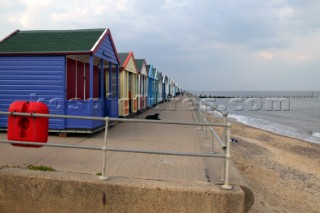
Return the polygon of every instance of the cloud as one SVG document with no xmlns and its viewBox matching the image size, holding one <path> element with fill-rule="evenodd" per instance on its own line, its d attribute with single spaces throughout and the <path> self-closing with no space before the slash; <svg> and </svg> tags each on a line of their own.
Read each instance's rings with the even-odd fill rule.
<svg viewBox="0 0 320 213">
<path fill-rule="evenodd" d="M 295 11 L 293 8 L 289 7 L 282 7 L 284 8 L 275 9 L 274 12 L 279 19 L 283 19 L 292 17 L 294 15 Z"/>
<path fill-rule="evenodd" d="M 16 29 L 26 30 L 41 29 L 61 29 L 110 28 L 119 52 L 133 51 L 136 58 L 146 58 L 148 63 L 154 64 L 160 71 L 173 78 L 186 88 L 227 90 L 238 89 L 270 89 L 270 80 L 277 79 L 273 89 L 280 88 L 294 89 L 296 85 L 290 82 L 300 80 L 303 88 L 320 88 L 314 79 L 319 79 L 320 43 L 320 1 L 316 0 L 303 1 L 299 0 L 280 0 L 262 1 L 246 0 L 236 1 L 214 0 L 155 0 L 151 1 L 139 0 L 91 0 L 72 0 L 68 1 L 60 0 L 0 0 L 0 6 L 1 38 L 9 34 Z M 284 82 L 277 78 L 284 78 L 288 75 L 292 80 Z M 309 72 L 305 77 L 302 72 Z"/>
<path fill-rule="evenodd" d="M 256 55 L 260 58 L 267 60 L 271 60 L 275 55 L 271 52 L 267 51 L 262 51 L 264 52 L 258 52 Z"/>
<path fill-rule="evenodd" d="M 129 9 L 130 4 L 128 0 L 119 0 L 117 1 L 105 0 L 101 1 L 97 0 L 88 1 L 81 0 L 77 1 L 66 1 L 69 3 L 60 4 L 52 14 L 51 16 L 53 21 L 57 24 L 62 24 L 68 21 L 71 25 L 74 23 L 85 24 L 83 25 L 93 24 L 95 25 L 104 23 L 110 21 L 118 22 L 122 20 L 120 19 L 117 20 L 118 17 L 124 18 L 126 13 L 130 13 L 130 7 Z"/>
<path fill-rule="evenodd" d="M 161 6 L 165 9 L 168 9 L 179 10 L 183 9 L 189 6 L 191 1 L 183 0 L 165 0 L 165 2 L 163 6 Z"/>
</svg>

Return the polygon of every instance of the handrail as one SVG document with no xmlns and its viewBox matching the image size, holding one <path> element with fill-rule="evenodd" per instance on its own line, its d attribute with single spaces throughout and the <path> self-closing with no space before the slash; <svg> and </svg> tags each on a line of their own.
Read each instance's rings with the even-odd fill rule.
<svg viewBox="0 0 320 213">
<path fill-rule="evenodd" d="M 210 131 L 214 137 L 219 143 L 221 145 L 222 149 L 225 149 L 226 148 L 226 144 L 223 142 L 222 141 L 215 131 L 213 130 L 212 125 L 208 126 L 210 127 Z M 209 124 L 206 118 L 206 117 L 201 114 L 200 115 L 204 121 L 208 124 Z M 211 124 L 213 124 L 212 122 Z M 216 124 L 215 126 L 217 126 Z"/>
<path fill-rule="evenodd" d="M 228 114 L 227 112 L 223 111 L 220 110 L 214 107 L 203 101 L 198 97 L 189 92 L 188 91 L 188 95 L 189 95 L 198 100 L 198 102 L 199 102 L 206 105 L 207 106 L 208 106 L 213 110 L 211 111 L 215 111 L 219 112 L 222 116 L 227 116 Z"/>
<path fill-rule="evenodd" d="M 214 112 L 215 111 L 216 111 L 222 114 L 224 118 L 224 122 L 225 124 L 227 123 L 227 119 L 226 118 L 228 114 L 227 112 L 223 112 L 214 108 L 205 102 L 201 100 L 197 97 L 190 93 L 187 94 L 194 97 L 197 101 L 202 103 L 212 108 Z M 211 125 L 210 128 L 210 130 L 214 138 L 218 141 L 221 146 L 222 149 L 225 149 L 227 145 L 226 144 L 226 143 L 222 141 L 213 129 Z M 208 110 L 200 110 L 200 108 L 197 109 L 199 110 L 197 110 L 203 121 L 204 119 L 205 123 L 209 123 L 208 122 L 205 114 L 205 117 L 201 112 L 205 111 L 205 112 Z M 224 141 L 226 137 L 227 136 L 224 136 Z M 213 147 L 213 144 L 212 145 Z"/>
<path fill-rule="evenodd" d="M 10 144 L 17 145 L 44 146 L 62 148 L 86 149 L 91 150 L 106 151 L 119 152 L 136 153 L 151 154 L 160 155 L 158 154 L 165 155 L 188 156 L 195 157 L 208 157 L 225 158 L 225 155 L 219 154 L 204 154 L 200 153 L 182 152 L 177 152 L 165 151 L 167 152 L 161 151 L 151 150 L 135 149 L 115 148 L 106 148 L 87 146 L 71 145 L 54 143 L 50 142 L 51 143 L 31 142 L 20 141 L 4 140 L 0 140 L 1 143 L 5 143 Z"/>
<path fill-rule="evenodd" d="M 92 120 L 107 121 L 105 120 L 113 121 L 137 123 L 143 123 L 164 124 L 182 125 L 191 126 L 212 126 L 227 127 L 228 125 L 229 124 L 219 123 L 202 123 L 182 122 L 171 121 L 153 120 L 133 119 L 120 118 L 102 117 L 79 116 L 67 115 L 49 114 L 35 113 L 31 113 L 11 112 L 6 112 L 0 111 L 0 115 L 9 115 L 22 116 L 39 117 L 56 118 L 60 118 L 79 119 Z"/>
</svg>

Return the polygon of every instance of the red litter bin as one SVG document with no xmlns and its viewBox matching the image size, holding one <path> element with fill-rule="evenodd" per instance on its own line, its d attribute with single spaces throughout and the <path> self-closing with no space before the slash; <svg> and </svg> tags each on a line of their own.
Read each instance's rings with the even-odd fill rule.
<svg viewBox="0 0 320 213">
<path fill-rule="evenodd" d="M 21 116 L 13 115 L 8 115 L 8 129 L 7 136 L 8 140 L 13 140 L 31 142 L 39 142 L 46 143 L 48 139 L 48 118 L 44 117 Z M 9 112 L 33 113 L 48 114 L 49 112 L 48 107 L 44 103 L 38 102 L 16 101 L 11 104 L 9 108 Z M 13 144 L 12 145 L 16 146 L 31 147 L 35 147 L 37 148 L 42 146 L 23 145 Z"/>
</svg>

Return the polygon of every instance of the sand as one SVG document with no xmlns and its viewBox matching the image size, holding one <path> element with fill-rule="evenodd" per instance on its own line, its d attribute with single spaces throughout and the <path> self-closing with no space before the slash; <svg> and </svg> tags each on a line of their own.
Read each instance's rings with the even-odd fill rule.
<svg viewBox="0 0 320 213">
<path fill-rule="evenodd" d="M 275 134 L 234 122 L 232 121 L 231 136 L 237 139 L 239 143 L 232 143 L 232 158 L 239 171 L 251 187 L 255 196 L 255 202 L 253 206 L 249 211 L 251 213 L 261 212 L 265 213 L 272 212 L 286 212 L 290 213 L 315 212 L 320 212 L 320 145 L 307 142 Z"/>
</svg>

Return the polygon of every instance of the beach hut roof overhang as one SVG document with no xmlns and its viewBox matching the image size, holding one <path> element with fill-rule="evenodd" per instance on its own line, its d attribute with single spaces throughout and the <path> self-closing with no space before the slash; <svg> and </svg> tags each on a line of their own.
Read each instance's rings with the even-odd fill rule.
<svg viewBox="0 0 320 213">
<path fill-rule="evenodd" d="M 137 75 L 138 74 L 138 70 L 135 60 L 133 52 L 131 51 L 132 52 L 124 53 L 118 53 L 118 55 L 120 62 L 120 71 L 126 70 L 127 71 L 133 73 Z M 134 67 L 129 67 L 128 65 L 131 59 L 132 61 L 133 59 Z"/>
<path fill-rule="evenodd" d="M 151 64 L 152 65 L 147 65 L 148 77 L 152 79 L 156 78 L 154 76 L 153 68 L 153 65 Z"/>
<path fill-rule="evenodd" d="M 146 61 L 145 59 L 137 59 L 135 60 L 138 71 L 139 74 L 142 75 L 148 76 L 148 72 L 147 68 Z M 144 68 L 145 66 L 145 70 Z"/>
<path fill-rule="evenodd" d="M 162 72 L 158 72 L 158 78 L 159 82 L 163 83 L 162 82 L 163 80 L 163 76 Z"/>
<path fill-rule="evenodd" d="M 43 30 L 23 31 L 17 30 L 0 41 L 0 55 L 8 55 L 12 56 L 17 55 L 23 55 L 27 56 L 34 55 L 73 55 L 83 59 L 81 60 L 89 61 L 89 56 L 92 55 L 97 57 L 100 59 L 95 59 L 94 63 L 99 64 L 98 60 L 103 59 L 114 64 L 119 64 L 119 59 L 117 53 L 110 30 L 101 28 L 99 29 L 66 30 Z M 106 50 L 101 47 L 103 42 L 108 36 L 113 50 Z"/>
<path fill-rule="evenodd" d="M 162 83 L 168 84 L 169 79 L 167 75 L 163 75 Z"/>
<path fill-rule="evenodd" d="M 153 74 L 155 80 L 159 80 L 158 71 L 158 69 L 154 67 L 153 68 L 152 70 Z"/>
</svg>

